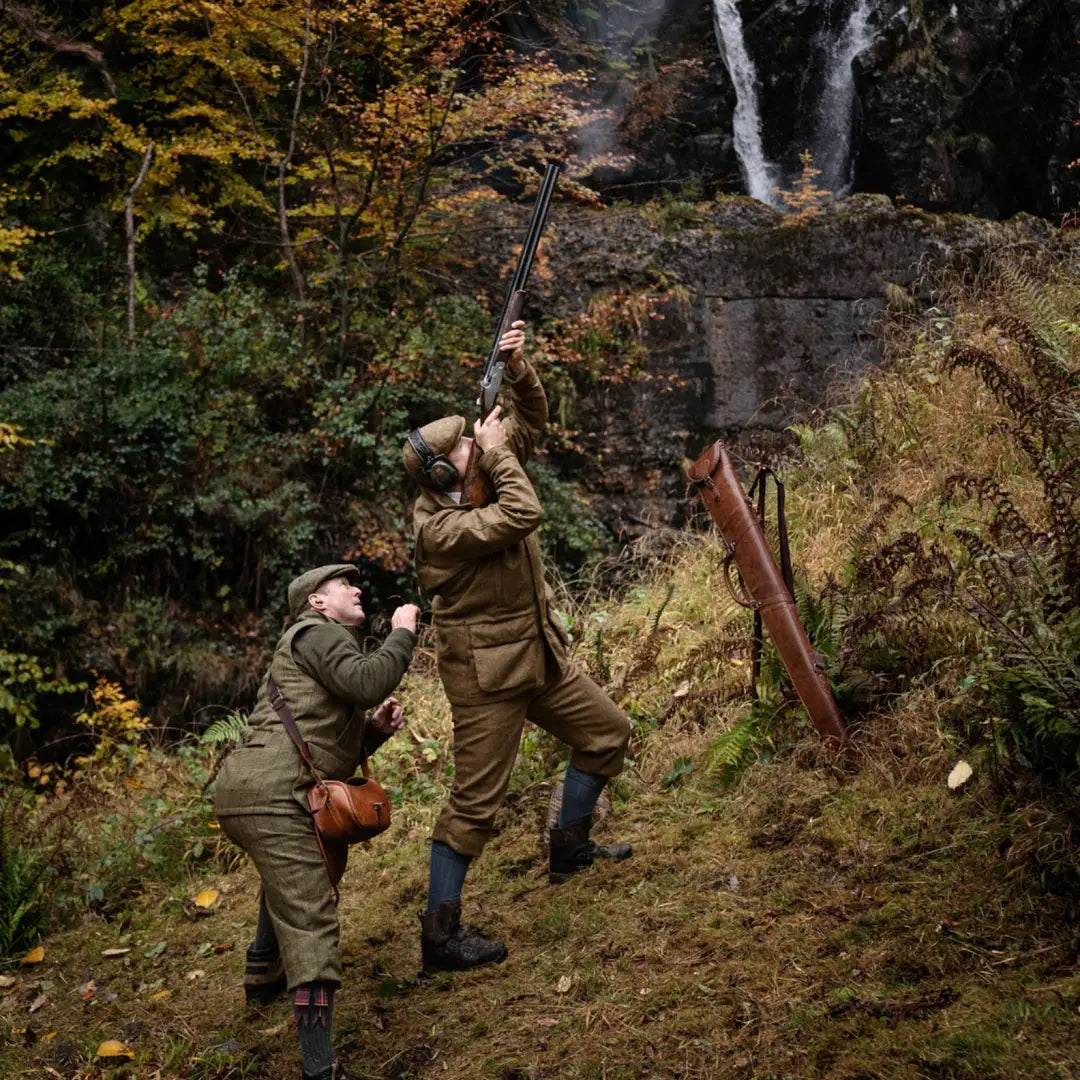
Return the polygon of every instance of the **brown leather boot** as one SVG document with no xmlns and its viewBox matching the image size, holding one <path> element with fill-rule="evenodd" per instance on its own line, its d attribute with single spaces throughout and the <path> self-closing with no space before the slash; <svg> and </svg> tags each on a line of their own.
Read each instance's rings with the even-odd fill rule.
<svg viewBox="0 0 1080 1080">
<path fill-rule="evenodd" d="M 629 844 L 615 844 L 605 845 L 597 844 L 588 837 L 593 819 L 589 816 L 559 828 L 552 829 L 550 835 L 549 872 L 549 883 L 563 883 L 574 874 L 591 865 L 598 858 L 621 861 L 631 856 L 634 851 Z"/>
<path fill-rule="evenodd" d="M 448 901 L 432 912 L 420 912 L 423 971 L 427 973 L 449 970 L 465 970 L 505 960 L 508 952 L 503 942 L 486 938 L 476 932 L 463 929 L 460 924 L 461 901 Z"/>
</svg>

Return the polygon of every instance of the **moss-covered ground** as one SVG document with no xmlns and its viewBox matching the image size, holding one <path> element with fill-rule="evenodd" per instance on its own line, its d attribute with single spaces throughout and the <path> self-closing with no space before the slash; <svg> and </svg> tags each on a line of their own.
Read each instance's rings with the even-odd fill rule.
<svg viewBox="0 0 1080 1080">
<path fill-rule="evenodd" d="M 1080 1077 L 1080 982 L 1075 929 L 1062 919 L 1064 899 L 1045 893 L 1004 855 L 994 797 L 978 778 L 954 792 L 945 783 L 954 758 L 931 718 L 911 713 L 872 725 L 861 733 L 862 761 L 856 768 L 830 764 L 809 736 L 776 764 L 755 763 L 727 788 L 705 770 L 663 786 L 661 729 L 650 731 L 642 758 L 657 762 L 652 775 L 635 768 L 618 788 L 601 834 L 631 840 L 636 852 L 629 862 L 596 867 L 563 886 L 548 885 L 538 842 L 551 785 L 534 782 L 515 792 L 494 839 L 465 886 L 466 917 L 507 941 L 510 959 L 492 969 L 420 980 L 417 914 L 425 889 L 425 838 L 437 803 L 414 803 L 368 852 L 356 852 L 342 888 L 341 915 L 347 980 L 336 1002 L 335 1039 L 355 1074 L 367 1077 L 766 1078 Z M 46 937 L 43 962 L 10 970 L 0 1003 L 0 1074 L 9 1077 L 280 1077 L 298 1074 L 295 1037 L 287 1000 L 258 1011 L 245 1007 L 241 985 L 244 949 L 254 929 L 257 879 L 246 861 L 229 870 L 210 858 L 172 887 L 151 884 L 107 916 L 85 915 L 71 929 Z M 94 1058 L 102 1040 L 121 1039 L 135 1056 L 121 1066 Z M 681 733 L 677 753 L 700 761 L 713 732 Z M 208 886 L 221 892 L 210 914 L 197 916 L 189 900 Z"/>
</svg>

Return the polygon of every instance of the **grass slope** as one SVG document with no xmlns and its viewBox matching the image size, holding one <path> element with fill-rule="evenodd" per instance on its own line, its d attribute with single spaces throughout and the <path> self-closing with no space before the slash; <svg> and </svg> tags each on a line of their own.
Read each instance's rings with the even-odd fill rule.
<svg viewBox="0 0 1080 1080">
<path fill-rule="evenodd" d="M 636 856 L 626 863 L 595 868 L 562 887 L 548 886 L 537 840 L 549 790 L 542 783 L 518 792 L 465 891 L 467 914 L 509 942 L 510 959 L 492 970 L 418 981 L 418 909 L 423 899 L 426 821 L 409 812 L 368 853 L 358 852 L 345 879 L 341 911 L 347 975 L 336 1009 L 336 1039 L 359 1076 L 472 1078 L 790 1077 L 869 1078 L 1080 1076 L 1080 980 L 1075 943 L 1053 897 L 1034 895 L 999 852 L 1001 830 L 992 795 L 977 779 L 953 793 L 944 782 L 953 760 L 933 725 L 909 717 L 901 730 L 884 722 L 862 735 L 875 749 L 857 771 L 835 770 L 808 740 L 778 764 L 755 763 L 729 791 L 702 772 L 666 790 L 635 775 L 604 829 L 634 842 Z M 113 922 L 87 916 L 72 930 L 46 938 L 43 964 L 18 971 L 0 1002 L 0 1074 L 9 1077 L 279 1077 L 297 1073 L 294 1027 L 285 1000 L 261 1012 L 245 1009 L 240 986 L 243 950 L 254 929 L 256 877 L 243 863 L 233 872 L 201 873 L 184 888 L 148 890 Z M 123 1038 L 136 1056 L 124 1070 L 93 1062 L 99 1041 Z M 196 918 L 182 901 L 207 885 L 222 892 L 211 916 Z M 699 732 L 697 750 L 703 755 L 710 733 Z M 102 951 L 120 947 L 131 951 L 110 959 Z"/>
</svg>

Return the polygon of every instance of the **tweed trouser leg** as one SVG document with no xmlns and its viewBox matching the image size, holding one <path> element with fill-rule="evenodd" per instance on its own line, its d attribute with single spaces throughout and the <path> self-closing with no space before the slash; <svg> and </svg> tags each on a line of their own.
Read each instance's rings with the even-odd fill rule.
<svg viewBox="0 0 1080 1080">
<path fill-rule="evenodd" d="M 505 798 L 526 718 L 572 747 L 571 762 L 583 772 L 612 777 L 621 771 L 630 728 L 626 716 L 590 678 L 568 663 L 561 672 L 549 664 L 549 678 L 543 687 L 507 700 L 475 706 L 453 706 L 455 777 L 449 803 L 437 820 L 432 839 L 446 844 L 462 855 L 478 856 L 491 834 L 496 814 Z"/>
<path fill-rule="evenodd" d="M 267 911 L 279 946 L 290 992 L 302 984 L 320 982 L 339 987 L 341 979 L 340 928 L 326 867 L 316 839 L 312 821 L 298 806 L 296 815 L 246 815 L 221 817 L 222 830 L 250 856 L 262 880 Z"/>
</svg>

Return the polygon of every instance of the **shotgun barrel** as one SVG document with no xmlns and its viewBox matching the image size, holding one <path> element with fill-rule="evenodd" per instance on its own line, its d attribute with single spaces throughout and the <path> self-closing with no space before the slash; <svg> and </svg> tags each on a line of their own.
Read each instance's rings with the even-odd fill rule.
<svg viewBox="0 0 1080 1080">
<path fill-rule="evenodd" d="M 559 166 L 548 163 L 537 197 L 521 252 L 504 300 L 491 349 L 482 375 L 479 403 L 481 420 L 485 420 L 495 404 L 505 369 L 506 360 L 501 357 L 499 347 L 500 338 L 520 316 L 524 299 L 524 293 L 544 227 L 551 199 L 559 173 Z"/>
</svg>

